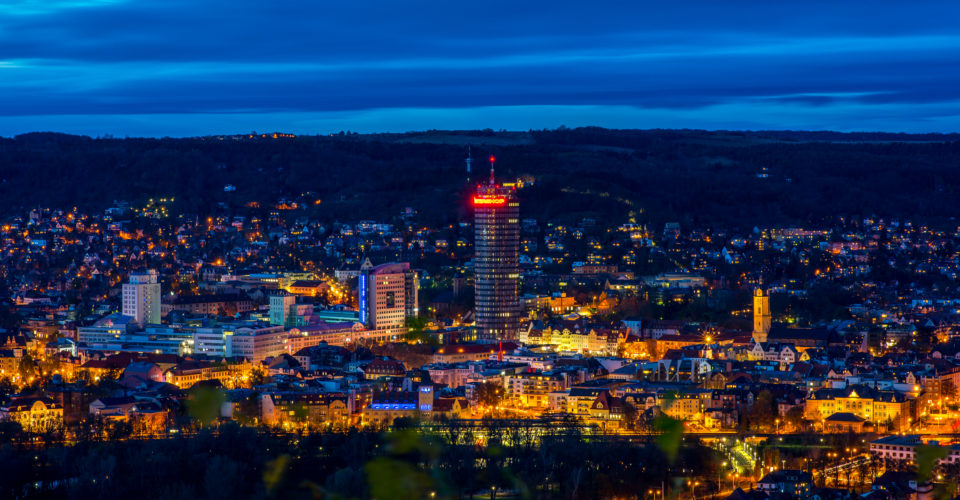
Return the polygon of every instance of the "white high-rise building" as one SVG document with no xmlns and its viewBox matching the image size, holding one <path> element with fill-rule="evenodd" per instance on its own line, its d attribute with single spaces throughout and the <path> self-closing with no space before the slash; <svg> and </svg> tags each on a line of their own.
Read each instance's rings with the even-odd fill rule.
<svg viewBox="0 0 960 500">
<path fill-rule="evenodd" d="M 271 326 L 284 326 L 293 323 L 291 311 L 296 304 L 296 296 L 285 291 L 281 291 L 269 297 L 269 317 Z"/>
<path fill-rule="evenodd" d="M 133 318 L 139 325 L 154 324 L 161 324 L 161 286 L 158 280 L 158 274 L 154 269 L 143 272 L 130 273 L 128 283 L 122 285 L 122 314 Z"/>
</svg>

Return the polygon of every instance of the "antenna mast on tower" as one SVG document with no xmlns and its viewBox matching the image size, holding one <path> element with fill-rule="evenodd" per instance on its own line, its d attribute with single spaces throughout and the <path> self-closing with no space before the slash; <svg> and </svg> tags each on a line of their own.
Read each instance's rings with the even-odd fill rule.
<svg viewBox="0 0 960 500">
<path fill-rule="evenodd" d="M 466 170 L 469 178 L 469 176 L 471 172 L 472 161 L 473 163 L 472 156 L 471 148 L 472 147 L 468 146 L 468 156 L 465 160 L 466 166 Z"/>
<path fill-rule="evenodd" d="M 495 184 L 495 180 L 494 165 L 496 160 L 494 155 L 489 156 L 490 168 L 490 184 L 491 186 Z"/>
</svg>

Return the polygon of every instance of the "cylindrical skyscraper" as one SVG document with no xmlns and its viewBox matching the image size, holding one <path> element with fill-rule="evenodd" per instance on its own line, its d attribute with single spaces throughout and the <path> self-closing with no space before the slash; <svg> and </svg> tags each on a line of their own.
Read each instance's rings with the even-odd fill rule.
<svg viewBox="0 0 960 500">
<path fill-rule="evenodd" d="M 514 188 L 497 185 L 493 179 L 493 157 L 491 157 L 491 183 L 479 186 L 472 200 L 474 210 L 475 236 L 474 264 L 475 268 L 475 316 L 479 338 L 491 340 L 516 338 L 519 325 L 519 205 Z"/>
</svg>

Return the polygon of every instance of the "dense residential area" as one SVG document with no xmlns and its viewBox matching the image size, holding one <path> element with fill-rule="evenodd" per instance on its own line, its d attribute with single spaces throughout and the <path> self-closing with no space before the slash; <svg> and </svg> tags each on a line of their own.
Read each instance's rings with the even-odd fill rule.
<svg viewBox="0 0 960 500">
<path fill-rule="evenodd" d="M 41 448 L 48 466 L 3 479 L 6 497 L 35 498 L 90 480 L 76 491 L 129 491 L 131 479 L 91 472 L 97 447 L 118 447 L 133 455 L 177 450 L 197 440 L 215 442 L 226 434 L 287 452 L 216 458 L 225 480 L 242 470 L 312 481 L 327 494 L 379 497 L 376 465 L 413 453 L 443 462 L 423 470 L 402 468 L 416 496 L 593 496 L 578 489 L 589 483 L 599 496 L 705 496 L 724 498 L 923 498 L 956 494 L 960 456 L 960 301 L 956 283 L 960 265 L 960 228 L 930 227 L 907 218 L 835 217 L 819 225 L 730 228 L 648 223 L 638 213 L 615 220 L 585 217 L 571 223 L 528 217 L 525 204 L 538 179 L 498 177 L 493 155 L 486 162 L 470 157 L 477 188 L 452 210 L 459 220 L 437 227 L 421 219 L 415 203 L 386 219 L 324 221 L 306 212 L 321 203 L 314 193 L 220 208 L 209 217 L 175 212 L 175 198 L 153 198 L 141 203 L 117 201 L 101 212 L 38 207 L 5 219 L 0 230 L 3 305 L 0 318 L 0 420 L 6 457 L 14 462 Z M 339 454 L 311 457 L 327 472 L 315 477 L 298 468 L 270 473 L 277 460 L 298 462 L 307 444 L 359 452 L 350 464 Z M 643 484 L 604 473 L 601 456 L 621 448 Z M 529 443 L 578 456 L 574 472 L 523 454 Z M 307 494 L 310 488 L 264 481 L 262 494 Z M 182 491 L 213 487 L 219 474 L 207 468 L 207 486 L 180 478 Z M 75 455 L 68 465 L 57 451 Z M 535 468 L 520 472 L 516 460 Z"/>
<path fill-rule="evenodd" d="M 365 1 L 0 0 L 0 500 L 960 500 L 960 2 L 497 1 Z"/>
</svg>

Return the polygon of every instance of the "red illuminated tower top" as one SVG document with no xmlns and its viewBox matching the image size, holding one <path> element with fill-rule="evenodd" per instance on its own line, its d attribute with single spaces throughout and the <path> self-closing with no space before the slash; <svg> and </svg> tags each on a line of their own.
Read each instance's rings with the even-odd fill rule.
<svg viewBox="0 0 960 500">
<path fill-rule="evenodd" d="M 490 172 L 489 184 L 485 185 L 481 184 L 477 184 L 477 189 L 472 201 L 473 206 L 478 208 L 483 207 L 491 208 L 506 207 L 514 195 L 514 188 L 511 186 L 502 186 L 497 184 L 495 180 L 495 155 L 489 156 Z"/>
</svg>

